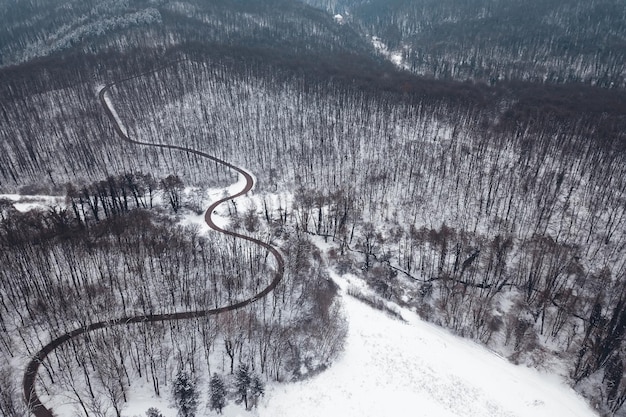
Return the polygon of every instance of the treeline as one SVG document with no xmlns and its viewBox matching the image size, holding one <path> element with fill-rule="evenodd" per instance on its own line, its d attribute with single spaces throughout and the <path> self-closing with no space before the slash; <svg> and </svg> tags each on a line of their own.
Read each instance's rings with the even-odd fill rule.
<svg viewBox="0 0 626 417">
<path fill-rule="evenodd" d="M 175 214 L 184 205 L 192 208 L 190 202 L 183 200 L 183 183 L 178 176 L 172 174 L 157 182 L 150 174 L 127 173 L 117 176 L 111 176 L 106 180 L 80 186 L 70 183 L 66 184 L 66 206 L 56 206 L 24 212 L 17 211 L 10 200 L 0 198 L 0 244 L 8 247 L 34 241 L 41 242 L 60 238 L 69 239 L 76 233 L 80 235 L 85 227 L 102 227 L 99 220 L 107 220 L 134 213 L 136 209 L 153 209 L 156 198 L 159 202 L 165 202 Z"/>
</svg>

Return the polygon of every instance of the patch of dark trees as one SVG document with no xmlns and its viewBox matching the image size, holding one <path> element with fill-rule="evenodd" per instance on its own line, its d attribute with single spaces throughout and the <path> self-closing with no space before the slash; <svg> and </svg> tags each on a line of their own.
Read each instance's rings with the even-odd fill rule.
<svg viewBox="0 0 626 417">
<path fill-rule="evenodd" d="M 52 206 L 47 208 L 22 212 L 16 210 L 10 200 L 0 199 L 0 245 L 8 247 L 29 243 L 41 243 L 54 240 L 68 240 L 80 238 L 86 229 L 92 230 L 87 235 L 97 236 L 107 231 L 118 233 L 125 229 L 131 224 L 139 227 L 147 225 L 145 211 L 153 208 L 154 197 L 162 194 L 175 214 L 182 206 L 181 195 L 183 183 L 177 176 L 171 175 L 157 182 L 150 174 L 136 174 L 128 173 L 117 176 L 112 176 L 105 180 L 79 186 L 70 183 L 66 185 L 66 207 Z"/>
</svg>

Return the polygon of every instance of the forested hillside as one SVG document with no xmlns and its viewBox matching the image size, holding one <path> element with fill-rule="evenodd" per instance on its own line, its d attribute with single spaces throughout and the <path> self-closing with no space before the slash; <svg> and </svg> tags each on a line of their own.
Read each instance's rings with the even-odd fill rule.
<svg viewBox="0 0 626 417">
<path fill-rule="evenodd" d="M 430 98 L 312 83 L 298 76 L 276 76 L 274 72 L 240 72 L 185 62 L 149 77 L 139 78 L 119 91 L 119 103 L 132 103 L 132 98 L 155 105 L 120 107 L 132 136 L 150 138 L 163 131 L 168 138 L 185 129 L 184 142 L 192 147 L 220 145 L 220 156 L 257 169 L 264 192 L 284 188 L 294 190 L 295 200 L 290 219 L 296 228 L 340 242 L 335 255 L 338 269 L 360 273 L 383 296 L 417 308 L 423 316 L 468 337 L 503 348 L 511 359 L 541 366 L 558 358 L 569 367 L 572 383 L 591 395 L 602 393 L 600 406 L 619 408 L 624 399 L 620 377 L 624 279 L 624 189 L 624 155 L 617 143 L 605 142 L 593 132 L 603 118 L 584 119 L 576 113 L 508 123 L 509 111 L 493 116 L 491 105 L 468 101 L 456 104 L 446 96 Z M 185 87 L 184 73 L 193 79 L 193 87 Z"/>
<path fill-rule="evenodd" d="M 0 38 L 4 40 L 0 46 L 1 66 L 8 66 L 30 61 L 34 58 L 59 53 L 78 52 L 96 54 L 109 50 L 128 51 L 143 47 L 153 49 L 155 54 L 164 53 L 176 46 L 192 42 L 217 43 L 224 45 L 244 45 L 250 48 L 280 48 L 282 54 L 339 51 L 357 54 L 368 50 L 368 44 L 353 30 L 345 26 L 335 25 L 331 17 L 320 11 L 297 2 L 282 0 L 256 2 L 227 0 L 206 2 L 192 1 L 169 2 L 158 0 L 125 1 L 121 0 L 94 1 L 56 0 L 51 1 L 19 0 L 2 4 Z"/>
<path fill-rule="evenodd" d="M 440 78 L 466 79 L 477 80 L 493 84 L 506 80 L 523 80 L 544 83 L 564 83 L 577 82 L 609 88 L 626 88 L 626 74 L 624 68 L 626 45 L 626 12 L 620 0 L 529 0 L 522 2 L 511 0 L 468 0 L 464 1 L 448 0 L 305 0 L 308 3 L 343 15 L 346 21 L 360 28 L 363 33 L 380 38 L 388 48 L 402 56 L 405 67 L 418 74 Z"/>
<path fill-rule="evenodd" d="M 249 235 L 279 249 L 285 259 L 285 277 L 273 293 L 235 312 L 183 321 L 115 326 L 72 339 L 43 360 L 37 384 L 52 407 L 69 398 L 80 415 L 121 416 L 128 390 L 140 381 L 148 381 L 156 395 L 168 395 L 186 377 L 219 391 L 219 381 L 236 384 L 238 376 L 261 381 L 299 379 L 330 366 L 341 347 L 346 328 L 327 269 L 359 275 L 379 296 L 415 310 L 423 318 L 486 345 L 515 362 L 564 372 L 570 383 L 604 415 L 625 416 L 626 386 L 623 341 L 626 324 L 626 96 L 624 92 L 623 21 L 612 3 L 547 2 L 519 14 L 507 3 L 466 2 L 456 9 L 448 2 L 327 3 L 328 10 L 346 14 L 342 21 L 321 10 L 295 2 L 74 2 L 58 0 L 45 5 L 29 0 L 4 3 L 0 36 L 0 193 L 65 196 L 65 204 L 21 213 L 7 197 L 0 200 L 0 325 L 1 379 L 0 411 L 7 416 L 26 416 L 19 386 L 24 363 L 53 338 L 93 323 L 128 317 L 221 307 L 253 296 L 268 285 L 279 267 L 263 248 L 252 243 L 182 225 L 182 217 L 201 213 L 210 204 L 203 192 L 236 182 L 235 171 L 193 153 L 122 141 L 97 96 L 102 86 L 115 81 L 107 95 L 130 139 L 145 143 L 174 145 L 204 152 L 255 174 L 254 200 L 227 203 L 228 231 Z M 376 54 L 369 37 L 380 36 L 390 48 L 403 48 L 411 72 L 402 71 Z M 333 248 L 322 255 L 308 239 L 313 235 L 323 237 Z M 552 9 L 539 24 L 533 17 Z M 575 24 L 585 14 L 589 24 Z"/>
</svg>

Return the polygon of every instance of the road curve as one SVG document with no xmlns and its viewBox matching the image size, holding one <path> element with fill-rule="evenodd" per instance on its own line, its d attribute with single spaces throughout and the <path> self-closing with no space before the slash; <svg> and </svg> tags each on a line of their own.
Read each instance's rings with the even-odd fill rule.
<svg viewBox="0 0 626 417">
<path fill-rule="evenodd" d="M 210 228 L 221 233 L 252 242 L 266 249 L 276 260 L 277 268 L 273 279 L 268 286 L 259 293 L 249 298 L 230 305 L 212 309 L 166 314 L 131 316 L 93 323 L 87 326 L 75 329 L 58 337 L 46 345 L 32 357 L 25 370 L 23 380 L 23 392 L 26 403 L 33 416 L 38 417 L 54 417 L 52 410 L 47 408 L 41 401 L 36 392 L 36 382 L 39 366 L 54 349 L 73 338 L 94 330 L 120 325 L 143 322 L 156 322 L 186 319 L 215 315 L 228 311 L 240 309 L 268 295 L 278 284 L 282 280 L 284 273 L 284 259 L 276 248 L 258 239 L 221 228 L 214 223 L 211 216 L 215 209 L 221 204 L 243 195 L 250 191 L 254 184 L 252 176 L 244 170 L 232 164 L 201 151 L 175 145 L 147 143 L 130 139 L 119 124 L 107 102 L 105 96 L 114 85 L 160 70 L 158 69 L 108 84 L 99 91 L 99 99 L 118 136 L 123 140 L 131 144 L 176 150 L 193 154 L 203 157 L 232 169 L 242 175 L 246 181 L 244 188 L 236 194 L 221 199 L 213 203 L 207 210 L 205 214 L 205 221 Z"/>
</svg>

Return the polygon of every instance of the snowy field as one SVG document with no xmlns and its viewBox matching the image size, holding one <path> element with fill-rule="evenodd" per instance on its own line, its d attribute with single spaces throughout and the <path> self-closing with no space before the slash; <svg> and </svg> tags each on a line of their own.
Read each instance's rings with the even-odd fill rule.
<svg viewBox="0 0 626 417">
<path fill-rule="evenodd" d="M 369 307 L 347 295 L 344 290 L 343 300 L 350 327 L 345 352 L 335 365 L 325 372 L 308 381 L 271 387 L 257 414 L 262 417 L 313 417 L 326 416 L 349 417 L 398 417 L 403 416 L 446 417 L 459 416 L 486 417 L 586 417 L 597 416 L 576 393 L 557 378 L 528 368 L 513 365 L 489 351 L 472 342 L 459 338 L 433 325 L 423 322 L 414 314 L 403 311 L 404 323 Z M 334 276 L 345 290 L 349 280 Z"/>
</svg>

